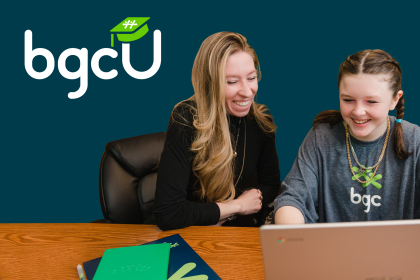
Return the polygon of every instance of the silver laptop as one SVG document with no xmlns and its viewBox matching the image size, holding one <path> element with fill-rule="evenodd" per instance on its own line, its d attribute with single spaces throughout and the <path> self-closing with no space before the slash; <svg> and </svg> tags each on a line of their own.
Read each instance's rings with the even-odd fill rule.
<svg viewBox="0 0 420 280">
<path fill-rule="evenodd" d="M 356 222 L 295 225 L 265 225 L 260 228 L 260 235 L 266 280 L 348 280 L 420 280 L 420 220 L 397 221 Z"/>
</svg>

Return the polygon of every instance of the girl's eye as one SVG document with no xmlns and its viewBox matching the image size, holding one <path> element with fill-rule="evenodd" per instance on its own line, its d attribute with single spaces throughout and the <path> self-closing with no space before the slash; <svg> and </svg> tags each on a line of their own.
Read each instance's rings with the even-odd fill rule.
<svg viewBox="0 0 420 280">
<path fill-rule="evenodd" d="M 253 78 L 248 78 L 248 80 L 255 80 L 257 78 L 255 77 L 251 77 Z"/>
<path fill-rule="evenodd" d="M 368 101 L 368 103 L 373 104 L 378 103 L 375 101 Z"/>
<path fill-rule="evenodd" d="M 348 99 L 344 99 L 344 102 L 350 102 L 354 100 Z"/>
<path fill-rule="evenodd" d="M 227 84 L 233 84 L 237 83 L 237 81 L 227 81 Z"/>
</svg>

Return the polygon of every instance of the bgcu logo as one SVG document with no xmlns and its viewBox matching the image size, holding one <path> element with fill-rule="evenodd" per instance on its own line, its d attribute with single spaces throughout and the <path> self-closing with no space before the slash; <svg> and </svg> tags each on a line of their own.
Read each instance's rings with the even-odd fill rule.
<svg viewBox="0 0 420 280">
<path fill-rule="evenodd" d="M 149 31 L 147 24 L 144 24 L 150 17 L 128 17 L 111 30 L 111 46 L 114 47 L 114 35 L 116 34 L 118 38 L 122 43 L 122 62 L 124 70 L 132 77 L 138 79 L 147 79 L 153 76 L 159 70 L 161 63 L 161 33 L 158 29 L 153 32 L 153 64 L 147 71 L 137 71 L 131 66 L 130 59 L 130 42 L 140 39 Z M 84 95 L 88 87 L 88 50 L 85 48 L 80 49 L 70 48 L 61 53 L 58 59 L 58 70 L 63 77 L 71 80 L 80 78 L 80 86 L 78 90 L 74 92 L 70 92 L 67 96 L 71 99 L 76 99 Z M 32 38 L 32 30 L 27 30 L 24 35 L 25 39 L 24 44 L 24 62 L 26 71 L 32 78 L 41 80 L 50 76 L 54 70 L 55 64 L 54 56 L 49 50 L 42 48 L 33 49 Z M 104 48 L 99 50 L 92 56 L 91 63 L 92 70 L 96 76 L 102 79 L 107 80 L 115 78 L 118 74 L 117 70 L 113 70 L 105 72 L 100 69 L 99 62 L 103 56 L 109 56 L 116 59 L 118 52 L 110 48 Z M 47 63 L 46 69 L 41 72 L 35 71 L 33 67 L 33 58 L 39 55 L 46 59 Z M 69 56 L 76 56 L 80 62 L 80 66 L 78 70 L 74 72 L 68 71 L 66 67 L 66 61 Z"/>
</svg>

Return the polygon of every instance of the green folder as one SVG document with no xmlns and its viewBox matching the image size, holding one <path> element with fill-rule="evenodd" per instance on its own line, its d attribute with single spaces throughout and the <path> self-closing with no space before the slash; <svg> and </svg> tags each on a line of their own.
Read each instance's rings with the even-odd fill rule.
<svg viewBox="0 0 420 280">
<path fill-rule="evenodd" d="M 161 243 L 163 244 L 158 244 L 108 249 L 105 251 L 94 277 L 93 280 L 129 280 L 133 279 L 140 280 L 167 280 L 170 249 L 171 245 L 168 243 Z"/>
</svg>

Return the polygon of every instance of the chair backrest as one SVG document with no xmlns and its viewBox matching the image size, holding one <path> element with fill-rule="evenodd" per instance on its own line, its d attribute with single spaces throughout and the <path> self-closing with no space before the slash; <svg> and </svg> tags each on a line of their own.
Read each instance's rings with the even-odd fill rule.
<svg viewBox="0 0 420 280">
<path fill-rule="evenodd" d="M 163 149 L 166 132 L 161 132 L 109 142 L 106 146 L 102 157 L 99 176 L 99 192 L 102 211 L 105 219 L 113 223 L 132 224 L 137 224 L 142 223 L 152 214 L 155 195 L 157 172 L 157 165 Z"/>
</svg>

